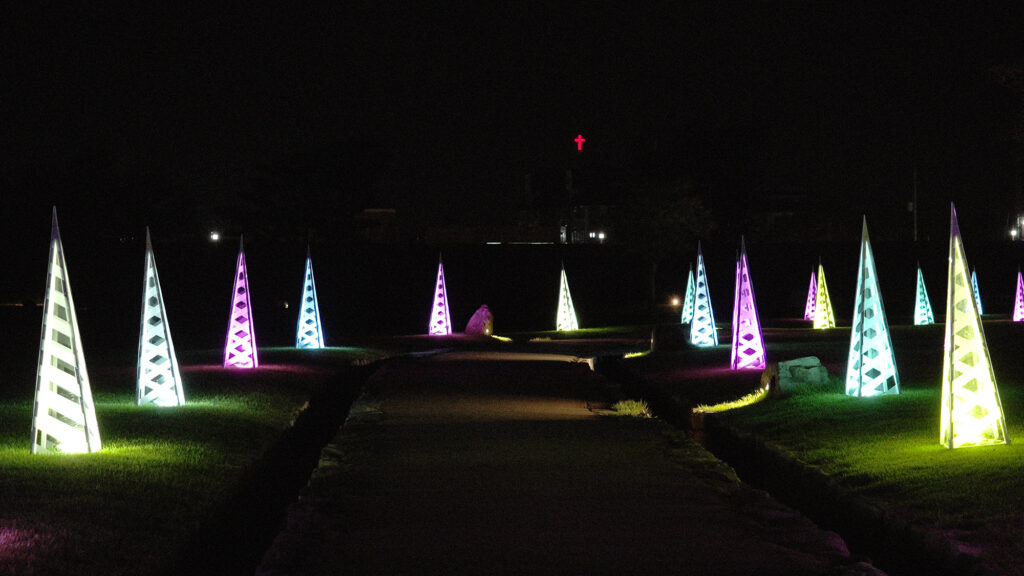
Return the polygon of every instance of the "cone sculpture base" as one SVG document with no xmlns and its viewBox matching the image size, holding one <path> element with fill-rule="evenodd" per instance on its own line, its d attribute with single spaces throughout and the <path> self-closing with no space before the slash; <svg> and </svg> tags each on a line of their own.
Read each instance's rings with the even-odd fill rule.
<svg viewBox="0 0 1024 576">
<path fill-rule="evenodd" d="M 1008 443 L 1009 438 L 989 352 L 985 338 L 980 311 L 977 307 L 976 293 L 971 286 L 966 258 L 957 223 L 955 207 L 951 207 L 951 229 L 947 294 L 945 339 L 940 420 L 940 442 L 948 448 Z"/>
<path fill-rule="evenodd" d="M 53 210 L 49 259 L 38 360 L 31 437 L 31 453 L 37 454 L 98 452 L 101 448 L 100 435 L 78 325 L 55 209 Z"/>
<path fill-rule="evenodd" d="M 236 268 L 231 313 L 225 348 L 224 367 L 250 369 L 258 367 L 258 358 L 254 332 L 246 265 L 243 245 L 241 238 Z"/>
<path fill-rule="evenodd" d="M 694 304 L 694 314 L 690 329 L 690 344 L 699 347 L 718 346 L 718 339 L 704 262 L 700 246 L 698 245 L 697 267 L 696 272 Z"/>
<path fill-rule="evenodd" d="M 311 259 L 307 253 L 300 313 L 296 333 L 296 348 L 311 349 L 319 349 L 324 347 L 324 341 L 317 295 Z"/>
</svg>

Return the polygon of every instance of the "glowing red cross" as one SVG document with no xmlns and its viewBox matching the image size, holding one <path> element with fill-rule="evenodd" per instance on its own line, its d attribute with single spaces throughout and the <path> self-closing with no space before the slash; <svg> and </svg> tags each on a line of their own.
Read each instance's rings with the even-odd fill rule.
<svg viewBox="0 0 1024 576">
<path fill-rule="evenodd" d="M 582 150 L 582 146 L 586 139 L 580 134 L 574 139 L 574 143 L 575 141 L 577 145 L 577 150 L 580 151 Z"/>
</svg>

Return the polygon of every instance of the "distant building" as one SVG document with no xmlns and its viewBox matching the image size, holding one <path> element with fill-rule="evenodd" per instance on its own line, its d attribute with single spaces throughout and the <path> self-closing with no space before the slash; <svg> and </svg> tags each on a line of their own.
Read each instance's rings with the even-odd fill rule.
<svg viewBox="0 0 1024 576">
<path fill-rule="evenodd" d="M 612 218 L 615 212 L 613 206 L 606 204 L 575 204 L 570 208 L 569 235 L 569 242 L 573 244 L 586 244 L 591 243 L 604 244 L 610 240 L 613 227 Z"/>
</svg>

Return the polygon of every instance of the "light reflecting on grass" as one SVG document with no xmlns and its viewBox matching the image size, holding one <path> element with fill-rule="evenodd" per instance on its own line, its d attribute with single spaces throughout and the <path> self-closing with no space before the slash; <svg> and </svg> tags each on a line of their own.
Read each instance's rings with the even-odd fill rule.
<svg viewBox="0 0 1024 576">
<path fill-rule="evenodd" d="M 197 365 L 185 366 L 186 405 L 179 407 L 136 406 L 133 371 L 98 372 L 92 383 L 103 448 L 95 454 L 55 455 L 30 455 L 32 405 L 31 388 L 24 398 L 0 400 L 0 576 L 24 573 L 31 569 L 38 573 L 131 575 L 163 573 L 202 521 L 231 495 L 243 474 L 290 426 L 316 387 L 335 383 L 338 365 L 376 357 L 359 349 L 329 349 L 317 351 L 316 360 L 298 364 L 284 363 L 303 354 L 290 349 L 268 353 L 272 368 L 244 372 Z M 27 542 L 32 548 L 17 548 Z"/>
<path fill-rule="evenodd" d="M 741 397 L 735 400 L 719 403 L 712 405 L 705 405 L 701 404 L 693 408 L 693 412 L 700 413 L 716 413 L 743 407 L 759 402 L 767 398 L 769 391 L 769 387 L 765 386 Z"/>
<path fill-rule="evenodd" d="M 939 388 L 919 383 L 904 388 L 901 394 L 858 399 L 836 393 L 796 394 L 716 415 L 724 423 L 755 433 L 829 475 L 841 478 L 845 485 L 880 505 L 883 509 L 912 514 L 916 521 L 937 530 L 969 530 L 979 544 L 1000 542 L 999 548 L 986 552 L 999 558 L 1024 551 L 1024 528 L 1018 520 L 1024 516 L 1024 499 L 1020 495 L 1020 480 L 1024 475 L 1024 447 L 1017 444 L 973 447 L 949 450 L 938 443 Z M 1018 387 L 1004 386 L 1003 401 L 1013 414 L 1019 411 L 1022 398 Z M 1007 417 L 1011 438 L 1024 438 L 1024 425 L 1019 417 Z"/>
</svg>

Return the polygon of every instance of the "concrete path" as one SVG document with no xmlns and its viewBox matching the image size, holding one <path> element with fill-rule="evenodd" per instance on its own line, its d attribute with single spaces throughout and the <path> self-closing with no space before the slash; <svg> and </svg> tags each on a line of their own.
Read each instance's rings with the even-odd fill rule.
<svg viewBox="0 0 1024 576">
<path fill-rule="evenodd" d="M 615 386 L 583 364 L 462 360 L 446 360 L 443 356 L 389 363 L 374 376 L 342 429 L 325 451 L 307 491 L 289 515 L 289 523 L 268 552 L 257 574 L 787 574 L 859 573 L 852 567 L 842 540 L 761 493 L 738 482 L 730 470 L 680 432 L 657 420 L 609 416 L 603 402 L 615 394 Z"/>
</svg>

